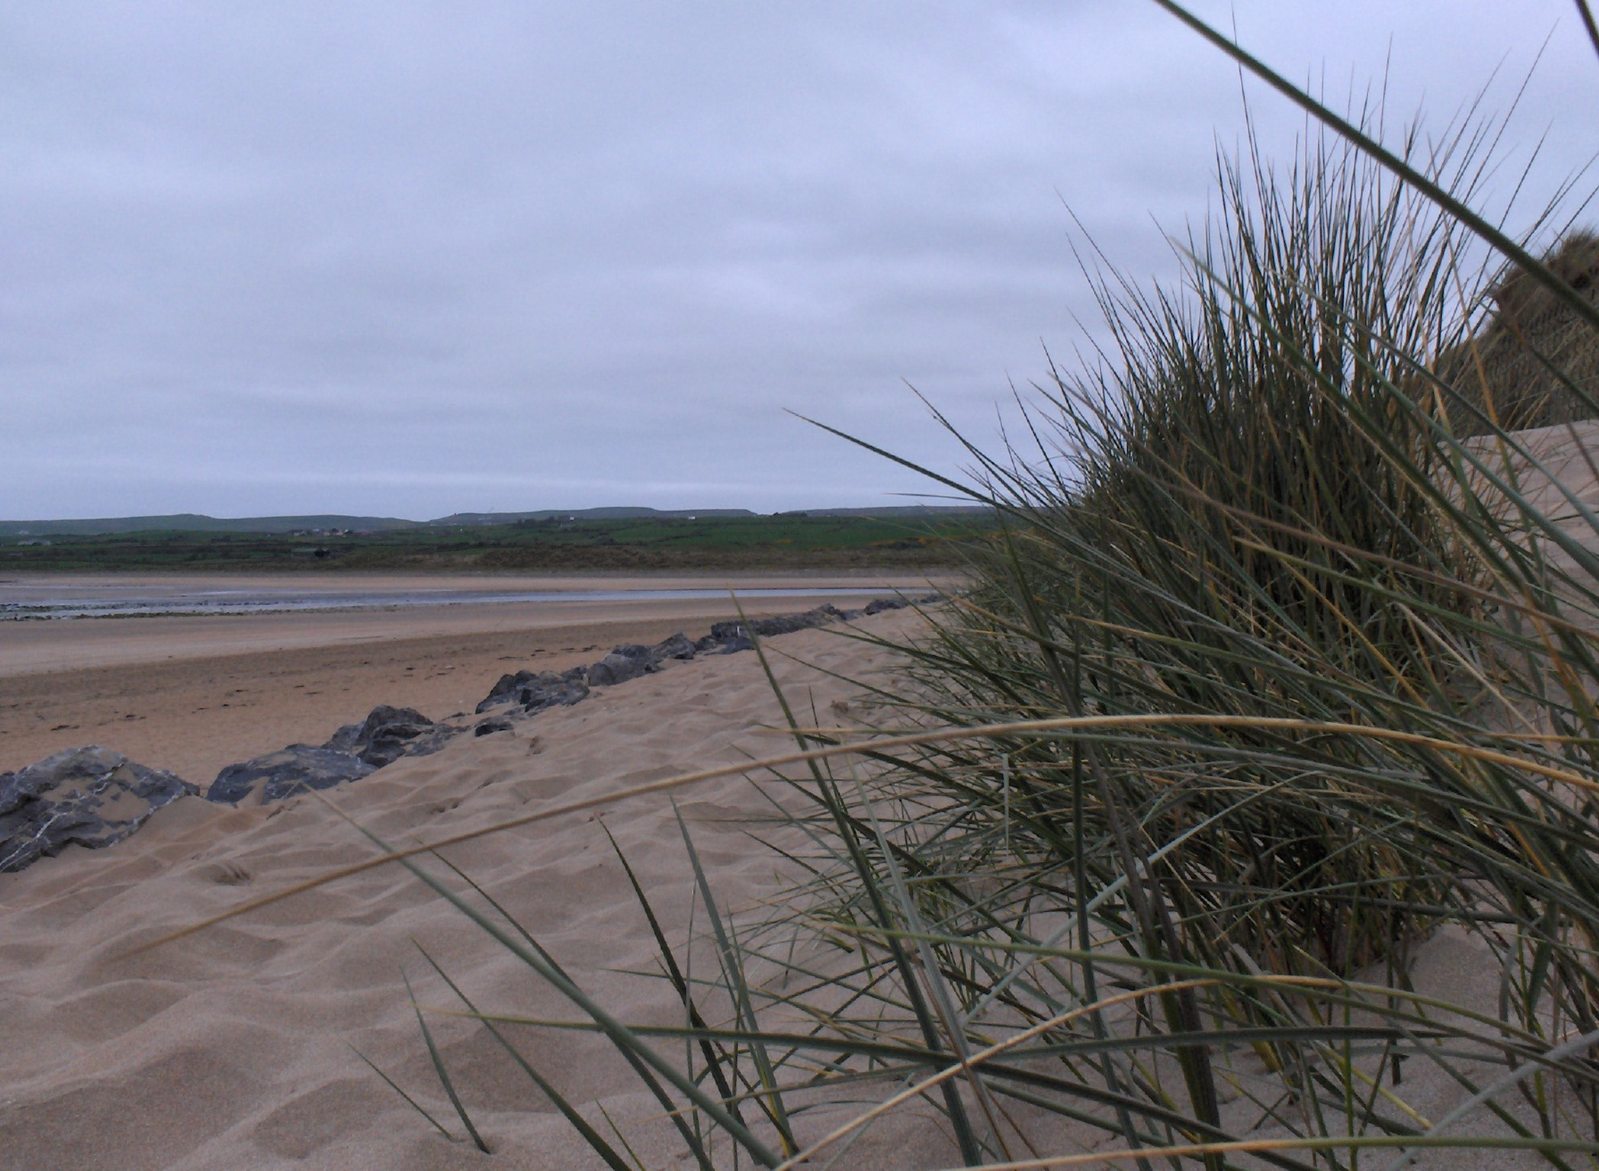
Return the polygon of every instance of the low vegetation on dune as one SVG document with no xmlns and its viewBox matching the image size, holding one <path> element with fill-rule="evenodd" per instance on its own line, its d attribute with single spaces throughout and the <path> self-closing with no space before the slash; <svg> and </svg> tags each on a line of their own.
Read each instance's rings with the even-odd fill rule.
<svg viewBox="0 0 1599 1171">
<path fill-rule="evenodd" d="M 1591 286 L 1594 236 L 1570 235 L 1542 263 L 1469 212 L 1482 138 L 1469 130 L 1385 157 L 1372 137 L 1299 94 L 1332 128 L 1281 167 L 1252 152 L 1220 166 L 1219 212 L 1187 241 L 1184 288 L 1136 292 L 1112 273 L 1096 279 L 1114 345 L 1099 368 L 1055 372 L 1030 400 L 1026 447 L 984 454 L 970 483 L 929 475 L 997 511 L 999 530 L 967 548 L 974 587 L 933 620 L 871 726 L 840 733 L 795 710 L 795 740 L 808 754 L 769 834 L 796 880 L 788 901 L 747 918 L 726 916 L 697 860 L 707 950 L 680 944 L 639 892 L 682 1023 L 640 1028 L 606 1015 L 536 942 L 479 919 L 608 1035 L 659 1100 L 690 1165 L 849 1166 L 856 1137 L 905 1111 L 933 1112 L 953 1162 L 972 1166 L 1313 1167 L 1448 1165 L 1460 1146 L 1520 1165 L 1592 1166 L 1599 1157 L 1599 554 L 1599 518 L 1576 492 L 1534 500 L 1521 485 L 1538 460 L 1517 427 L 1599 415 L 1589 375 L 1599 343 Z M 532 1064 L 529 1087 L 568 1115 L 607 1166 L 636 1166 L 626 1138 L 560 1095 L 559 1073 Z M 1510 267 L 1464 267 L 1485 239 Z M 1421 972 L 1416 959 L 1438 945 L 1456 959 Z M 477 1007 L 510 1046 L 527 1035 Z"/>
</svg>

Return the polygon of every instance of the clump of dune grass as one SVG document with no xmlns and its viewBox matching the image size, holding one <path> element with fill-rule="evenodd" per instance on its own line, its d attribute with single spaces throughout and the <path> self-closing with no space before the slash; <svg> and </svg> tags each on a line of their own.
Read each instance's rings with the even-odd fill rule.
<svg viewBox="0 0 1599 1171">
<path fill-rule="evenodd" d="M 886 1114 L 930 1109 L 948 1137 L 951 1161 L 973 1166 L 1390 1167 L 1468 1147 L 1576 1167 L 1599 1159 L 1599 710 L 1598 517 L 1571 492 L 1542 505 L 1524 486 L 1539 464 L 1465 356 L 1486 344 L 1471 315 L 1492 278 L 1466 261 L 1484 240 L 1599 340 L 1599 316 L 1583 294 L 1468 207 L 1486 139 L 1468 131 L 1390 151 L 1173 5 L 1162 3 L 1332 128 L 1281 169 L 1253 150 L 1219 168 L 1221 214 L 1187 239 L 1184 287 L 1141 293 L 1102 267 L 1095 278 L 1113 342 L 1085 370 L 1055 370 L 1026 405 L 1027 444 L 975 458 L 970 482 L 930 476 L 999 510 L 1000 537 L 972 550 L 973 586 L 908 653 L 905 688 L 881 699 L 878 728 L 822 728 L 813 713 L 790 713 L 800 753 L 756 765 L 783 790 L 771 839 L 799 877 L 788 903 L 748 921 L 728 914 L 684 831 L 715 963 L 694 969 L 635 883 L 682 1025 L 646 1028 L 610 1017 L 535 941 L 457 895 L 454 901 L 590 1017 L 632 1064 L 697 1165 L 850 1165 L 850 1144 Z M 1411 982 L 1417 943 L 1448 936 L 1484 967 L 1492 1005 L 1451 1003 Z M 625 1143 L 555 1098 L 609 1166 L 634 1166 Z M 1455 1091 L 1444 1108 L 1409 1100 L 1419 1068 Z M 505 1044 L 533 1025 L 481 1011 Z"/>
<path fill-rule="evenodd" d="M 1470 705 L 1482 687 L 1471 671 L 1483 606 L 1478 552 L 1455 535 L 1436 500 L 1441 461 L 1425 412 L 1395 389 L 1414 375 L 1414 355 L 1435 352 L 1453 338 L 1461 230 L 1341 140 L 1319 137 L 1281 174 L 1258 155 L 1219 167 L 1222 210 L 1189 245 L 1188 289 L 1143 294 L 1120 282 L 1097 285 L 1116 351 L 1111 362 L 1074 376 L 1057 371 L 1026 411 L 1034 447 L 984 461 L 984 492 L 1010 521 L 928 677 L 939 719 L 994 721 L 1040 714 L 1205 714 L 1240 721 L 1195 746 L 1148 738 L 1095 748 L 1092 769 L 1137 781 L 1101 783 L 1084 816 L 1120 817 L 1142 842 L 1167 844 L 1202 822 L 1208 827 L 1162 857 L 1175 932 L 1198 931 L 1214 946 L 1241 948 L 1267 970 L 1347 973 L 1404 945 L 1424 924 L 1449 881 L 1417 860 L 1406 801 L 1364 782 L 1365 772 L 1390 766 L 1387 749 L 1332 737 L 1291 781 L 1278 758 L 1280 739 L 1249 726 L 1252 716 L 1402 723 Z M 1061 766 L 1054 745 L 1013 743 L 1004 752 L 1029 787 Z M 1057 801 L 1071 786 L 1042 783 L 1031 821 L 1068 821 Z"/>
</svg>

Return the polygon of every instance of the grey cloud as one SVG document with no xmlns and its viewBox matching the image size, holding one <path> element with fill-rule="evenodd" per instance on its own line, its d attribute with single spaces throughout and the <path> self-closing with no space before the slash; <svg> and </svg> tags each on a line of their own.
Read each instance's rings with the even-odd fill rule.
<svg viewBox="0 0 1599 1171">
<path fill-rule="evenodd" d="M 1175 271 L 1162 234 L 1203 215 L 1215 145 L 1240 135 L 1236 72 L 1152 7 L 1118 3 L 969 5 L 271 5 L 155 4 L 15 6 L 0 16 L 1 220 L 9 276 L 0 290 L 0 454 L 15 471 L 0 516 L 194 509 L 230 513 L 341 509 L 422 514 L 593 502 L 770 507 L 862 503 L 917 486 L 914 478 L 792 421 L 782 408 L 803 410 L 947 468 L 960 457 L 903 385 L 912 382 L 980 438 L 995 434 L 995 403 L 1044 370 L 1043 344 L 1068 354 L 1094 307 L 1072 257 L 1073 211 L 1103 249 L 1139 280 Z M 1395 41 L 1394 108 L 1406 114 L 1425 92 L 1441 120 L 1507 48 L 1526 65 L 1548 26 L 1571 15 L 1558 0 L 1532 0 L 1469 16 L 1456 5 L 1236 6 L 1241 33 L 1288 70 L 1369 79 Z M 1539 131 L 1599 75 L 1570 36 L 1550 50 L 1525 120 Z M 1248 85 L 1263 136 L 1278 151 L 1303 127 L 1300 116 Z M 1556 170 L 1593 149 L 1591 120 L 1566 118 L 1551 144 Z M 1200 5 L 1213 20 L 1231 21 L 1231 1 Z"/>
</svg>

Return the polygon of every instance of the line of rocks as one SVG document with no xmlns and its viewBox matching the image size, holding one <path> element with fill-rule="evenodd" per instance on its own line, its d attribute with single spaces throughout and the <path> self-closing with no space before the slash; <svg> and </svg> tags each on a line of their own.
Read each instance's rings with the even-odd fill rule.
<svg viewBox="0 0 1599 1171">
<path fill-rule="evenodd" d="M 798 614 L 717 623 L 698 641 L 679 632 L 653 646 L 621 644 L 592 665 L 559 672 L 520 671 L 502 676 L 475 709 L 476 720 L 461 715 L 435 722 L 413 709 L 379 705 L 363 721 L 343 726 L 321 745 L 298 744 L 223 768 L 203 795 L 207 800 L 235 805 L 271 803 L 310 789 L 327 789 L 363 778 L 403 757 L 430 755 L 467 731 L 478 737 L 512 729 L 515 723 L 555 706 L 567 706 L 587 700 L 594 688 L 613 686 L 661 669 L 670 662 L 753 649 L 754 641 L 940 599 L 938 594 L 875 600 L 861 610 L 841 610 L 829 604 Z M 168 772 L 150 769 L 102 746 L 66 749 L 15 772 L 0 773 L 0 873 L 19 871 L 42 856 L 53 856 L 70 843 L 98 849 L 126 839 L 160 809 L 181 798 L 201 795 L 199 787 Z"/>
<path fill-rule="evenodd" d="M 154 770 L 129 760 L 121 754 L 97 745 L 66 750 L 12 773 L 0 773 L 0 873 L 19 871 L 42 856 L 56 854 L 69 843 L 97 849 L 119 842 L 137 830 L 153 813 L 181 797 L 197 795 L 199 788 L 169 772 Z"/>
</svg>

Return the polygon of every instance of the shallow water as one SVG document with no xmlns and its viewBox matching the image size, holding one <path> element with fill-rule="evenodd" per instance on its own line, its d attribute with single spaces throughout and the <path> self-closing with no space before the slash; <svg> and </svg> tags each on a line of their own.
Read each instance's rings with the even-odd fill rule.
<svg viewBox="0 0 1599 1171">
<path fill-rule="evenodd" d="M 519 603 L 549 604 L 714 599 L 730 596 L 726 588 L 665 588 L 496 591 L 449 588 L 367 592 L 306 589 L 293 586 L 194 590 L 155 586 L 119 586 L 107 591 L 69 585 L 27 589 L 0 587 L 0 621 L 167 616 L 196 616 L 309 611 L 395 609 L 411 607 Z M 889 596 L 899 592 L 892 587 L 863 585 L 846 587 L 764 587 L 737 589 L 738 598 Z"/>
</svg>

